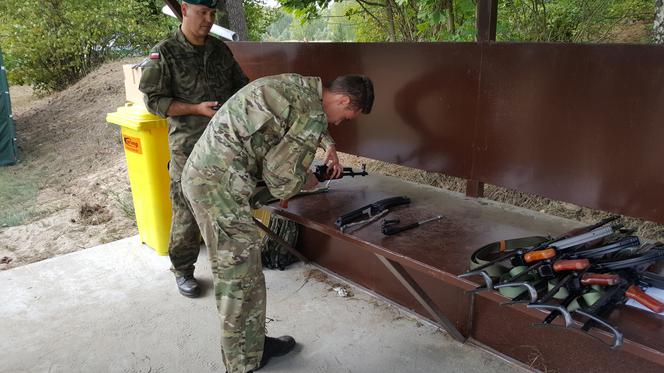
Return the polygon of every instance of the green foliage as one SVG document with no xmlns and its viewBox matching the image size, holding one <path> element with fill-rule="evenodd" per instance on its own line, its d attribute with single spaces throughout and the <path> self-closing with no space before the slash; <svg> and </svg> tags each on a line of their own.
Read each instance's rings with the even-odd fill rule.
<svg viewBox="0 0 664 373">
<path fill-rule="evenodd" d="M 43 93 L 63 89 L 106 61 L 122 56 L 142 54 L 177 27 L 178 21 L 160 14 L 161 0 L 1 0 L 0 5 L 0 44 L 3 50 L 11 84 L 32 84 L 36 91 Z M 476 35 L 475 22 L 476 0 L 279 0 L 286 11 L 267 7 L 262 0 L 243 0 L 251 40 L 306 40 L 383 42 L 388 41 L 473 41 Z M 501 41 L 575 42 L 650 41 L 654 14 L 654 0 L 500 0 L 496 38 Z"/>
<path fill-rule="evenodd" d="M 0 4 L 0 36 L 7 59 L 12 84 L 32 84 L 37 92 L 49 92 L 63 89 L 109 59 L 129 55 L 144 54 L 154 44 L 165 37 L 168 32 L 177 22 L 170 21 L 160 13 L 161 1 L 153 0 L 46 0 L 42 1 L 2 0 Z"/>
<path fill-rule="evenodd" d="M 342 2 L 346 10 L 346 15 L 351 24 L 356 25 L 355 31 L 356 41 L 426 41 L 449 40 L 474 40 L 475 6 L 475 0 L 454 0 L 452 29 L 449 24 L 449 15 L 446 9 L 447 1 L 453 0 L 357 0 Z M 280 0 L 280 3 L 297 17 L 305 22 L 313 22 L 327 9 L 336 8 L 338 4 L 332 0 Z M 395 35 L 390 35 L 393 28 Z"/>
<path fill-rule="evenodd" d="M 333 0 L 279 0 L 280 4 L 295 15 L 296 17 L 305 21 L 310 21 L 319 17 L 319 10 L 328 8 L 329 5 L 335 1 Z"/>
<path fill-rule="evenodd" d="M 268 26 L 266 35 L 263 41 L 284 41 L 289 39 L 290 32 L 288 31 L 292 23 L 293 23 L 294 17 L 292 14 L 280 11 L 279 16 L 270 26 Z"/>
<path fill-rule="evenodd" d="M 654 15 L 654 2 L 650 0 L 587 0 L 583 1 L 573 0 L 506 0 L 499 3 L 499 10 L 497 30 L 497 39 L 508 41 L 569 42 L 602 42 L 621 41 L 618 35 L 621 29 L 634 25 L 645 25 L 651 29 Z"/>
<path fill-rule="evenodd" d="M 352 23 L 345 15 L 347 10 L 353 4 L 350 2 L 332 4 L 328 9 L 321 10 L 319 17 L 308 20 L 298 21 L 297 17 L 290 13 L 280 10 L 278 19 L 268 27 L 267 32 L 263 40 L 268 41 L 326 41 L 341 42 L 354 41 L 356 37 L 355 32 L 356 28 L 359 24 Z"/>
<path fill-rule="evenodd" d="M 329 17 L 327 21 L 328 27 L 332 34 L 330 39 L 335 42 L 347 42 L 356 40 L 355 29 L 363 23 L 361 22 L 355 22 L 349 19 L 346 15 L 354 6 L 353 2 L 347 1 L 346 2 L 336 3 L 331 6 L 329 10 Z"/>
<path fill-rule="evenodd" d="M 270 25 L 277 21 L 281 14 L 277 9 L 267 7 L 262 0 L 244 0 L 244 5 L 245 13 L 249 35 L 249 40 L 254 41 L 261 41 L 265 36 Z"/>
<path fill-rule="evenodd" d="M 504 41 L 583 42 L 647 42 L 652 29 L 654 14 L 654 0 L 500 0 L 498 14 L 497 39 Z M 319 22 L 322 17 L 325 22 L 325 12 L 345 3 L 345 15 L 354 27 L 355 41 L 474 41 L 476 36 L 476 0 L 348 0 L 341 2 L 334 0 L 279 0 L 284 7 L 297 18 L 306 23 Z"/>
</svg>

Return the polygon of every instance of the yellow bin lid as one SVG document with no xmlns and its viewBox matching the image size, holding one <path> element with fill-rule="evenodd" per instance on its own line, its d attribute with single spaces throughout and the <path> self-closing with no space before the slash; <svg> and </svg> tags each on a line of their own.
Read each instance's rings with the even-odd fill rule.
<svg viewBox="0 0 664 373">
<path fill-rule="evenodd" d="M 167 127 L 167 123 L 166 119 L 149 113 L 145 107 L 141 105 L 129 105 L 127 106 L 119 107 L 117 111 L 118 112 L 108 113 L 106 119 L 110 123 L 138 131 L 164 127 Z"/>
</svg>

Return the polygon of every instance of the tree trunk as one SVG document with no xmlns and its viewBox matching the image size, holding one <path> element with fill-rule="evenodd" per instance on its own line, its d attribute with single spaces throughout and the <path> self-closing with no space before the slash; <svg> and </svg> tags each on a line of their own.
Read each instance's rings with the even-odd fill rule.
<svg viewBox="0 0 664 373">
<path fill-rule="evenodd" d="M 660 44 L 664 44 L 664 0 L 655 0 L 655 8 L 654 33 L 654 39 L 655 43 Z"/>
<path fill-rule="evenodd" d="M 217 6 L 217 9 L 215 23 L 216 24 L 225 28 L 230 28 L 229 24 L 228 13 L 225 2 L 219 2 Z"/>
<path fill-rule="evenodd" d="M 240 41 L 248 41 L 248 32 L 246 18 L 245 14 L 244 7 L 242 0 L 228 0 L 224 2 L 220 2 L 220 6 L 226 8 L 224 13 L 223 8 L 221 13 L 227 14 L 228 20 L 228 28 L 235 32 L 238 36 Z M 223 15 L 221 17 L 217 17 L 223 19 Z"/>
<path fill-rule="evenodd" d="M 396 40 L 395 27 L 394 14 L 392 6 L 392 0 L 385 0 L 385 9 L 388 22 L 388 33 L 389 41 L 391 42 L 395 42 Z"/>
<path fill-rule="evenodd" d="M 447 3 L 447 11 L 448 15 L 447 20 L 448 26 L 448 30 L 451 34 L 455 34 L 455 30 L 454 9 L 454 0 L 448 0 Z"/>
</svg>

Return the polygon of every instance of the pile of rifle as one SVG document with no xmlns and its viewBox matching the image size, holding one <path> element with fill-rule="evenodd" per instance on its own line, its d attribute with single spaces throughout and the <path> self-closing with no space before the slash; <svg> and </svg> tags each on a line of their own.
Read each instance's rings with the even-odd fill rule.
<svg viewBox="0 0 664 373">
<path fill-rule="evenodd" d="M 652 287 L 664 289 L 664 276 L 648 270 L 655 267 L 658 261 L 664 261 L 664 243 L 642 244 L 632 231 L 612 224 L 618 217 L 612 217 L 590 226 L 577 229 L 556 238 L 530 237 L 493 243 L 478 250 L 471 259 L 471 270 L 460 277 L 482 276 L 485 284 L 474 291 L 496 289 L 513 300 L 504 305 L 526 304 L 528 308 L 540 309 L 549 312 L 541 325 L 553 326 L 552 322 L 561 316 L 563 327 L 574 328 L 573 314 L 577 315 L 582 324 L 580 330 L 591 336 L 588 332 L 592 327 L 600 327 L 612 333 L 613 337 L 610 346 L 614 348 L 622 346 L 623 334 L 607 320 L 612 311 L 625 303 L 628 299 L 632 299 L 656 313 L 664 312 L 664 304 L 644 292 L 643 288 Z"/>
</svg>

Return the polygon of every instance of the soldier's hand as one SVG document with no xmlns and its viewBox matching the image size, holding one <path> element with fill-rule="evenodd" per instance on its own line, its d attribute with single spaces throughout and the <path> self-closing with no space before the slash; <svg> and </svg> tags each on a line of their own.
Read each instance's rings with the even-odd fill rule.
<svg viewBox="0 0 664 373">
<path fill-rule="evenodd" d="M 312 172 L 308 172 L 307 174 L 307 178 L 302 188 L 304 190 L 310 190 L 315 188 L 318 184 L 319 183 L 317 178 L 316 177 Z"/>
<path fill-rule="evenodd" d="M 335 145 L 331 145 L 325 152 L 324 164 L 328 166 L 328 177 L 331 179 L 336 179 L 342 174 L 343 168 L 340 164 L 336 151 Z"/>
<path fill-rule="evenodd" d="M 197 104 L 198 108 L 199 115 L 205 116 L 211 118 L 216 114 L 217 110 L 219 107 L 219 103 L 216 101 L 208 101 L 206 102 L 201 102 L 198 106 Z"/>
</svg>

